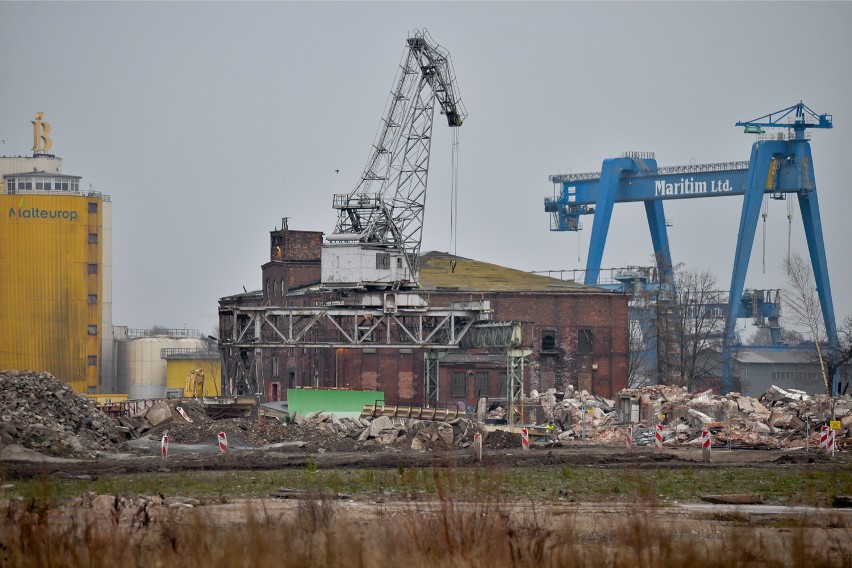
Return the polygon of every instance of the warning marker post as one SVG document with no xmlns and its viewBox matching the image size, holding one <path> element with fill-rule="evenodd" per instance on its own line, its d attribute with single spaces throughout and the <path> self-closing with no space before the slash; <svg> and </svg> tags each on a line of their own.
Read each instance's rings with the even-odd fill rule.
<svg viewBox="0 0 852 568">
<path fill-rule="evenodd" d="M 632 451 L 634 446 L 633 437 L 633 426 L 628 426 L 625 440 L 626 444 L 627 451 Z"/>
<path fill-rule="evenodd" d="M 483 461 L 482 460 L 482 450 L 483 442 L 481 433 L 474 433 L 474 440 L 473 444 L 475 453 L 479 462 Z"/>
<path fill-rule="evenodd" d="M 661 451 L 663 447 L 663 423 L 658 423 L 656 427 L 655 436 L 655 451 Z"/>
<path fill-rule="evenodd" d="M 167 465 L 168 454 L 169 438 L 167 430 L 163 436 L 161 442 L 161 466 L 164 467 Z"/>
<path fill-rule="evenodd" d="M 834 457 L 835 447 L 835 431 L 832 427 L 828 429 L 826 453 L 833 457 Z"/>
<path fill-rule="evenodd" d="M 703 459 L 704 462 L 710 462 L 711 443 L 711 439 L 709 430 L 702 430 L 701 436 Z"/>
<path fill-rule="evenodd" d="M 529 443 L 529 430 L 525 427 L 521 429 L 522 450 L 529 451 L 530 448 Z"/>
<path fill-rule="evenodd" d="M 821 427 L 820 436 L 819 449 L 823 451 L 828 452 L 828 442 L 829 430 L 828 426 L 824 425 Z"/>
</svg>

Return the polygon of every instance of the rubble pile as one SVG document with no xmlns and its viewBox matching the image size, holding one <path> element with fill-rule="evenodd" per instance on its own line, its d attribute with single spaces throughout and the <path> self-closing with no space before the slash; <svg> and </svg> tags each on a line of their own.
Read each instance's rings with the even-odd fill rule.
<svg viewBox="0 0 852 568">
<path fill-rule="evenodd" d="M 656 425 L 662 422 L 664 445 L 698 445 L 701 430 L 709 430 L 713 435 L 714 444 L 767 449 L 790 449 L 819 444 L 819 427 L 833 415 L 842 423 L 837 438 L 849 437 L 852 426 L 852 396 L 835 397 L 833 401 L 824 395 L 811 396 L 801 391 L 782 389 L 773 385 L 759 399 L 735 393 L 721 395 L 708 391 L 691 394 L 683 387 L 656 385 L 618 392 L 619 408 L 614 401 L 570 388 L 563 394 L 551 389 L 543 394 L 532 392 L 528 404 L 541 404 L 546 420 L 552 420 L 557 429 L 558 440 L 567 442 L 581 440 L 592 443 L 620 444 L 624 441 L 625 426 L 634 425 L 634 444 L 639 445 L 653 445 Z"/>
<path fill-rule="evenodd" d="M 314 451 L 323 447 L 338 450 L 340 437 L 337 431 L 323 424 L 326 417 L 308 422 L 304 419 L 299 419 L 291 425 L 274 418 L 256 418 L 242 417 L 215 419 L 208 416 L 200 403 L 190 400 L 162 400 L 142 413 L 131 418 L 120 418 L 124 422 L 128 422 L 134 425 L 134 435 L 160 439 L 164 433 L 168 432 L 170 442 L 182 444 L 195 444 L 215 441 L 219 432 L 225 432 L 230 440 L 237 440 L 250 446 L 259 447 L 277 443 L 298 441 L 305 442 L 307 449 Z M 191 423 L 181 416 L 177 407 L 182 408 L 192 421 Z"/>
<path fill-rule="evenodd" d="M 521 434 L 499 430 L 495 430 L 483 436 L 483 447 L 489 449 L 517 449 L 522 447 Z"/>
<path fill-rule="evenodd" d="M 130 424 L 134 435 L 158 438 L 167 432 L 172 443 L 194 444 L 214 440 L 218 432 L 225 431 L 230 439 L 238 439 L 251 446 L 258 447 L 285 442 L 304 442 L 306 450 L 319 452 L 330 451 L 374 450 L 386 447 L 419 451 L 434 451 L 470 446 L 474 432 L 485 432 L 475 421 L 461 418 L 446 422 L 437 422 L 382 416 L 375 418 L 350 418 L 317 412 L 302 416 L 296 416 L 290 424 L 274 419 L 231 418 L 214 420 L 206 416 L 201 406 L 191 401 L 174 401 L 162 400 L 141 414 L 129 419 L 122 417 L 122 422 Z M 178 413 L 177 406 L 182 406 L 192 420 L 191 424 Z M 519 437 L 516 446 L 520 446 Z"/>
<path fill-rule="evenodd" d="M 113 451 L 131 435 L 130 430 L 97 409 L 94 403 L 85 397 L 74 392 L 71 387 L 45 372 L 2 370 L 0 374 L 0 445 L 18 444 L 45 454 L 61 456 L 92 457 L 103 451 Z"/>
<path fill-rule="evenodd" d="M 295 417 L 292 423 L 269 417 L 210 418 L 201 403 L 191 400 L 160 400 L 137 416 L 112 418 L 97 409 L 94 403 L 48 373 L 0 370 L 0 445 L 18 444 L 54 456 L 93 457 L 104 451 L 116 451 L 127 439 L 143 437 L 156 441 L 167 431 L 172 442 L 184 444 L 215 443 L 217 432 L 224 432 L 239 444 L 257 448 L 286 443 L 310 452 L 398 450 L 438 451 L 469 447 L 476 433 L 482 434 L 485 449 L 511 449 L 521 447 L 521 434 L 492 429 L 488 422 L 506 422 L 506 407 L 497 404 L 485 415 L 485 404 L 479 405 L 485 422 L 462 417 L 443 422 L 387 416 L 351 418 L 319 413 Z M 534 423 L 551 422 L 555 428 L 554 436 L 536 431 L 535 442 L 580 443 L 624 445 L 627 425 L 633 425 L 633 443 L 638 446 L 654 444 L 656 424 L 663 424 L 662 434 L 665 446 L 698 446 L 702 429 L 712 432 L 714 445 L 766 449 L 792 449 L 819 444 L 819 427 L 832 417 L 842 425 L 836 436 L 841 443 L 848 443 L 852 429 L 852 397 L 810 396 L 804 392 L 771 387 L 759 399 L 734 393 L 722 396 L 709 391 L 691 394 L 685 388 L 657 385 L 622 391 L 615 401 L 569 387 L 564 393 L 551 389 L 543 393 L 534 392 L 524 401 L 526 413 L 535 414 Z"/>
<path fill-rule="evenodd" d="M 427 451 L 451 449 L 455 447 L 467 447 L 472 443 L 474 433 L 483 431 L 477 423 L 467 418 L 459 418 L 446 422 L 437 422 L 381 416 L 372 420 L 358 437 L 358 442 L 367 447 L 376 445 L 409 448 L 416 451 Z M 370 420 L 362 418 L 363 422 Z"/>
</svg>

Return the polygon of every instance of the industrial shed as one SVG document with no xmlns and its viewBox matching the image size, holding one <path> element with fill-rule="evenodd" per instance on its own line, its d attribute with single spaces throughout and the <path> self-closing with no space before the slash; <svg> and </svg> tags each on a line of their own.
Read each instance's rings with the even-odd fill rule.
<svg viewBox="0 0 852 568">
<path fill-rule="evenodd" d="M 625 295 L 440 252 L 430 252 L 421 256 L 420 291 L 432 307 L 473 300 L 490 301 L 493 321 L 514 321 L 522 324 L 524 346 L 533 351 L 525 363 L 524 390 L 563 389 L 570 385 L 609 398 L 628 385 L 628 307 Z M 424 403 L 424 349 L 362 349 L 293 347 L 270 350 L 253 360 L 251 371 L 257 374 L 259 388 L 268 402 L 283 399 L 288 388 L 309 387 L 375 390 L 385 392 L 385 403 L 418 406 Z M 262 265 L 262 289 L 220 298 L 220 337 L 229 337 L 227 312 L 234 307 L 263 305 L 294 306 L 316 305 L 328 299 L 328 293 L 319 289 L 322 232 L 290 231 L 287 227 L 270 232 L 270 261 Z M 505 397 L 507 360 L 505 351 L 481 348 L 448 350 L 440 359 L 438 398 L 439 405 L 459 404 L 474 405 L 479 397 Z M 242 350 L 223 349 L 223 392 L 228 392 L 228 382 L 251 358 Z"/>
</svg>

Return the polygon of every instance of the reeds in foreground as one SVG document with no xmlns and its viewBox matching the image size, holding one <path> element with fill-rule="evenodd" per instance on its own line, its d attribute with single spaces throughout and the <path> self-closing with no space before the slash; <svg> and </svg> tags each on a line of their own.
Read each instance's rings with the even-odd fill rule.
<svg viewBox="0 0 852 568">
<path fill-rule="evenodd" d="M 842 518 L 817 523 L 802 519 L 758 526 L 744 516 L 713 521 L 675 518 L 671 509 L 638 502 L 629 515 L 600 517 L 571 508 L 562 509 L 506 502 L 497 494 L 456 487 L 450 473 L 436 479 L 438 499 L 353 508 L 317 492 L 282 514 L 271 514 L 261 506 L 246 509 L 236 521 L 224 523 L 207 515 L 203 506 L 180 515 L 173 509 L 134 512 L 131 516 L 103 509 L 95 516 L 93 509 L 52 506 L 47 500 L 12 501 L 0 506 L 0 566 L 121 568 L 146 567 L 216 568 L 221 567 L 351 567 L 400 566 L 405 568 L 464 567 L 498 568 L 516 566 L 555 567 L 614 566 L 692 567 L 787 566 L 830 567 L 852 566 L 852 531 Z"/>
</svg>

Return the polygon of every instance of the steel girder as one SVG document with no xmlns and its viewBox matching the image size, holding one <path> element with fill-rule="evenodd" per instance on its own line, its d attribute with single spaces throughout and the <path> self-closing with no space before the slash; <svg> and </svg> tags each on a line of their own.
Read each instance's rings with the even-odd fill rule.
<svg viewBox="0 0 852 568">
<path fill-rule="evenodd" d="M 451 349 L 458 348 L 461 340 L 476 322 L 487 320 L 491 312 L 484 306 L 467 305 L 465 309 L 443 308 L 431 308 L 399 311 L 395 313 L 387 313 L 383 309 L 334 307 L 241 307 L 220 311 L 220 315 L 230 319 L 230 336 L 221 338 L 220 346 L 255 348 L 303 347 L 312 348 L 364 348 L 416 348 Z"/>
<path fill-rule="evenodd" d="M 522 349 L 516 348 L 508 350 L 507 357 L 507 382 L 508 410 L 507 419 L 509 424 L 513 426 L 516 422 L 515 417 L 515 407 L 520 406 L 520 419 L 522 424 L 524 422 L 523 411 L 524 389 L 524 363 L 526 358 L 534 352 L 529 349 Z"/>
<path fill-rule="evenodd" d="M 439 400 L 440 366 L 440 359 L 446 354 L 441 352 L 430 350 L 424 351 L 424 406 L 431 408 L 436 408 Z"/>
</svg>

